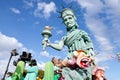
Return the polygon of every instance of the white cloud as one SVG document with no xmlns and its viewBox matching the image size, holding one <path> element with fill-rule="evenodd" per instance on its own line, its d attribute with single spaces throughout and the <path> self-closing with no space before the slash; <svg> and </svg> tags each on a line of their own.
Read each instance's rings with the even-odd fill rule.
<svg viewBox="0 0 120 80">
<path fill-rule="evenodd" d="M 120 23 L 120 0 L 114 0 L 116 1 L 110 0 L 73 0 L 69 2 L 75 1 L 79 4 L 82 9 L 85 9 L 84 17 L 86 22 L 85 22 L 87 26 L 90 31 L 94 36 L 96 44 L 98 44 L 97 48 L 101 50 L 99 51 L 102 53 L 105 53 L 101 55 L 105 56 L 109 54 L 114 54 L 116 49 L 120 48 L 120 37 L 118 37 L 120 34 L 120 25 L 119 27 Z M 111 58 L 106 57 L 102 57 L 97 59 L 101 59 L 98 61 L 105 61 Z"/>
<path fill-rule="evenodd" d="M 119 20 L 120 20 L 120 17 L 118 16 L 120 13 L 117 7 L 119 7 L 118 3 L 120 3 L 118 0 L 116 0 L 114 3 L 112 0 L 108 1 L 108 0 L 103 2 L 100 0 L 91 0 L 93 1 L 85 0 L 78 0 L 78 2 L 81 6 L 83 8 L 86 10 L 86 13 L 84 14 L 86 22 L 86 24 L 89 29 L 94 36 L 97 42 L 98 44 L 99 42 L 99 47 L 97 48 L 100 48 L 102 52 L 106 53 L 102 55 L 104 56 L 108 53 L 111 54 L 115 53 L 114 52 L 115 45 L 111 42 L 110 36 L 111 38 L 112 38 L 113 36 L 112 37 L 111 36 L 111 34 L 114 35 L 114 37 L 117 41 L 118 35 L 117 37 L 115 32 L 115 34 L 112 32 L 116 29 L 115 28 L 111 28 L 111 29 L 110 31 L 110 26 L 112 27 L 114 25 L 108 25 L 111 23 L 114 24 L 119 24 L 120 26 L 120 23 L 116 22 Z M 105 57 L 101 57 L 101 60 L 98 61 L 105 61 L 109 59 L 110 58 Z M 106 17 L 102 18 L 103 16 L 101 15 L 100 14 L 100 13 L 105 14 L 103 15 Z M 108 22 L 106 21 L 109 20 L 110 20 L 110 23 Z M 119 33 L 118 31 L 117 35 Z M 120 43 L 119 40 L 118 42 Z M 112 15 L 112 19 L 111 17 Z M 108 23 L 105 23 L 106 22 Z"/>
<path fill-rule="evenodd" d="M 9 55 L 10 55 L 10 51 L 13 49 L 23 50 L 27 50 L 23 45 L 23 44 L 19 42 L 16 38 L 7 36 L 1 33 L 0 34 L 0 59 L 3 58 L 8 58 Z M 7 55 L 8 55 L 8 56 L 4 56 Z"/>
<path fill-rule="evenodd" d="M 95 36 L 95 38 L 96 38 L 98 42 L 102 42 L 100 44 L 100 46 L 102 50 L 103 51 L 109 53 L 107 52 L 112 53 L 113 53 L 113 51 L 114 47 L 113 47 L 108 39 L 104 37 L 100 36 Z"/>
<path fill-rule="evenodd" d="M 47 57 L 50 57 L 50 54 L 46 51 L 42 51 L 41 53 L 40 51 L 40 55 Z"/>
<path fill-rule="evenodd" d="M 57 35 L 63 34 L 63 31 L 62 30 L 58 30 L 57 33 Z"/>
<path fill-rule="evenodd" d="M 44 56 L 51 59 L 53 57 L 60 58 L 60 56 L 56 55 L 52 55 L 46 51 L 43 51 L 39 53 L 41 54 L 39 55 Z"/>
<path fill-rule="evenodd" d="M 9 59 L 11 50 L 15 49 L 20 50 L 17 52 L 22 51 L 26 51 L 27 50 L 23 45 L 23 44 L 19 42 L 16 38 L 7 36 L 1 33 L 0 34 L 0 66 L 1 64 L 0 68 L 0 72 L 1 70 L 0 75 L 3 75 L 4 73 Z M 13 65 L 13 60 L 19 59 L 17 57 L 19 56 L 16 57 L 12 57 L 12 58 L 11 62 L 9 66 L 9 71 L 13 72 L 15 69 L 15 67 Z M 32 51 L 30 50 L 30 52 L 34 52 Z"/>
<path fill-rule="evenodd" d="M 109 34 L 110 38 L 114 39 L 111 41 L 114 41 L 114 45 L 116 48 L 120 48 L 120 44 L 119 46 L 120 42 L 120 37 L 118 37 L 120 34 L 120 30 L 119 32 L 120 28 L 120 25 L 119 27 L 120 23 L 120 8 L 119 10 L 120 6 L 119 3 L 120 5 L 120 0 L 116 0 L 112 1 L 114 0 L 108 0 L 110 1 L 106 0 L 104 1 L 105 5 L 105 12 L 107 16 L 106 17 L 108 21 L 109 19 L 109 23 L 110 27 L 109 25 L 110 30 L 109 28 Z"/>
<path fill-rule="evenodd" d="M 54 42 L 58 44 L 59 42 L 59 40 L 55 40 Z"/>
<path fill-rule="evenodd" d="M 0 69 L 1 73 L 0 71 L 0 79 L 3 78 L 4 73 L 6 69 L 8 63 L 8 59 L 4 59 L 6 60 L 0 60 L 0 64 L 1 64 Z M 8 72 L 14 72 L 15 70 L 15 65 L 14 67 L 12 62 L 14 61 L 12 59 L 8 69 Z"/>
<path fill-rule="evenodd" d="M 115 57 L 113 55 L 108 53 L 102 52 L 101 53 L 97 55 L 95 60 L 96 60 L 97 63 L 106 61 L 110 59 L 113 59 Z"/>
<path fill-rule="evenodd" d="M 20 14 L 20 10 L 16 8 L 10 8 L 11 11 L 16 14 Z"/>
<path fill-rule="evenodd" d="M 37 24 L 36 25 L 41 23 L 38 21 L 37 21 L 33 24 Z"/>
<path fill-rule="evenodd" d="M 25 19 L 26 18 L 18 18 L 17 21 L 23 21 L 24 23 Z"/>
<path fill-rule="evenodd" d="M 38 17 L 42 17 L 46 18 L 46 19 L 50 17 L 50 14 L 53 13 L 51 12 L 56 13 L 56 6 L 54 2 L 51 2 L 47 4 L 48 3 L 43 2 L 39 2 L 37 6 L 37 8 L 34 13 L 35 16 Z"/>
<path fill-rule="evenodd" d="M 120 8 L 119 10 L 120 7 L 119 2 L 120 4 L 120 0 L 113 0 L 115 1 L 111 0 L 106 0 L 104 1 L 105 3 L 105 7 L 108 12 L 106 13 L 111 14 L 112 14 L 112 16 L 119 16 L 120 14 L 119 15 L 120 12 Z M 113 10 L 115 11 L 112 11 Z M 116 17 L 116 18 L 117 18 L 118 17 Z"/>
<path fill-rule="evenodd" d="M 23 1 L 25 5 L 24 7 L 27 8 L 25 9 L 32 8 L 33 7 L 33 3 L 34 2 L 30 1 L 31 2 L 24 0 Z"/>
<path fill-rule="evenodd" d="M 100 0 L 78 0 L 78 2 L 81 6 L 82 8 L 86 8 L 87 14 L 88 12 L 90 17 L 90 15 L 93 16 L 97 14 L 97 13 L 101 12 L 103 4 L 102 4 Z"/>
<path fill-rule="evenodd" d="M 45 63 L 43 62 L 39 62 L 41 63 L 37 62 L 37 64 L 39 68 L 40 69 L 44 70 L 45 66 Z"/>
</svg>

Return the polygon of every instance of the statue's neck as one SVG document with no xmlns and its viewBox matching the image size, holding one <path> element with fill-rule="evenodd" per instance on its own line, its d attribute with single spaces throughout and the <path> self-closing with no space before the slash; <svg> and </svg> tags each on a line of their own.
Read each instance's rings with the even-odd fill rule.
<svg viewBox="0 0 120 80">
<path fill-rule="evenodd" d="M 70 28 L 67 28 L 67 31 L 70 32 L 74 30 L 75 29 L 77 29 L 77 26 L 74 26 Z"/>
<path fill-rule="evenodd" d="M 73 30 L 78 28 L 78 24 L 77 23 L 75 24 L 71 27 L 67 28 L 68 33 L 69 32 L 73 31 Z"/>
</svg>

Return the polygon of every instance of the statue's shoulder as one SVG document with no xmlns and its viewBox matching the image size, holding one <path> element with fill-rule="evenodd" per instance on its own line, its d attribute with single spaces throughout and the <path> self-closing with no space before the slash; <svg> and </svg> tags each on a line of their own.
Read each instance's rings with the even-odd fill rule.
<svg viewBox="0 0 120 80">
<path fill-rule="evenodd" d="M 84 30 L 80 29 L 77 29 L 81 32 L 80 33 L 86 34 L 88 33 Z"/>
<path fill-rule="evenodd" d="M 86 33 L 84 30 L 80 29 L 76 29 L 75 31 L 81 33 Z"/>
<path fill-rule="evenodd" d="M 76 29 L 80 31 L 80 32 L 84 32 L 84 30 L 80 29 Z"/>
</svg>

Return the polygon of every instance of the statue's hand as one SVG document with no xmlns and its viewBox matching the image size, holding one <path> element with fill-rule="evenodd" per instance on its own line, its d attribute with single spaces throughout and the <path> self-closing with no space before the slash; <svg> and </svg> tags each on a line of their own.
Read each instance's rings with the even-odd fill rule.
<svg viewBox="0 0 120 80">
<path fill-rule="evenodd" d="M 49 39 L 44 39 L 42 43 L 42 50 L 45 51 L 46 47 L 50 45 L 50 43 Z"/>
<path fill-rule="evenodd" d="M 50 44 L 50 40 L 48 38 L 47 40 L 43 40 L 42 42 L 42 46 L 43 45 L 49 46 Z"/>
</svg>

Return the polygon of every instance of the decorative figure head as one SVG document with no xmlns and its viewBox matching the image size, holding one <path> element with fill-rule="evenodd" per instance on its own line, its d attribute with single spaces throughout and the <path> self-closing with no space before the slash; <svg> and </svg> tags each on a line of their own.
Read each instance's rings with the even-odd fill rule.
<svg viewBox="0 0 120 80">
<path fill-rule="evenodd" d="M 61 13 L 61 16 L 60 16 L 62 19 L 67 28 L 67 31 L 71 30 L 71 29 L 79 27 L 78 26 L 76 20 L 77 20 L 75 15 L 72 9 L 68 8 L 64 8 L 60 13 Z"/>
<path fill-rule="evenodd" d="M 92 76 L 92 80 L 107 80 L 104 74 L 105 74 L 105 69 L 102 67 L 96 67 L 93 71 Z"/>
<path fill-rule="evenodd" d="M 13 73 L 12 72 L 8 72 L 7 74 L 7 78 L 8 77 L 12 76 Z"/>
<path fill-rule="evenodd" d="M 95 74 L 97 77 L 101 77 L 104 76 L 104 69 L 100 68 L 97 68 L 96 72 L 95 70 Z"/>
<path fill-rule="evenodd" d="M 77 50 L 79 51 L 74 51 L 73 53 L 75 58 L 76 56 L 77 60 L 76 63 L 79 67 L 83 68 L 87 68 L 90 64 L 92 60 L 87 54 L 87 52 L 83 50 Z"/>
<path fill-rule="evenodd" d="M 118 61 L 120 61 L 120 53 L 117 53 Z"/>
<path fill-rule="evenodd" d="M 13 49 L 11 53 L 12 56 L 16 56 L 19 55 L 19 54 L 16 49 Z"/>
<path fill-rule="evenodd" d="M 37 61 L 34 59 L 32 59 L 31 62 L 30 66 L 36 66 L 37 65 Z"/>
<path fill-rule="evenodd" d="M 55 66 L 58 64 L 58 59 L 54 57 L 53 57 L 51 61 Z"/>
</svg>

